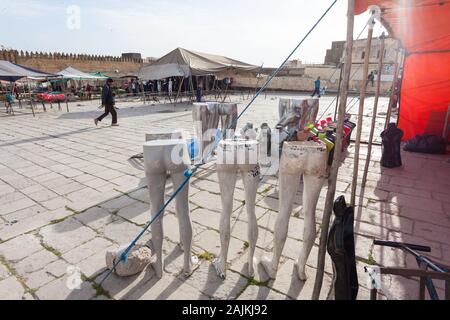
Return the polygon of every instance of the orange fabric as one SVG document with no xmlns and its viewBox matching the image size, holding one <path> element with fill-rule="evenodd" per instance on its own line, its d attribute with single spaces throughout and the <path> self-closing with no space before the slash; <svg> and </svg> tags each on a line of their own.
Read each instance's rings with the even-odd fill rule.
<svg viewBox="0 0 450 320">
<path fill-rule="evenodd" d="M 405 140 L 412 138 L 417 134 L 442 134 L 445 116 L 450 100 L 450 0 L 355 0 L 355 14 L 360 14 L 366 11 L 369 5 L 378 5 L 382 10 L 382 21 L 388 30 L 391 36 L 400 40 L 402 45 L 407 52 L 404 69 L 399 122 L 399 126 L 405 133 Z"/>
<path fill-rule="evenodd" d="M 409 56 L 406 61 L 405 66 L 402 87 L 400 112 L 399 119 L 399 126 L 405 133 L 405 140 L 409 140 L 417 134 L 427 133 L 442 136 L 445 118 L 450 100 L 450 52 L 447 53 L 433 54 L 417 54 Z"/>
</svg>

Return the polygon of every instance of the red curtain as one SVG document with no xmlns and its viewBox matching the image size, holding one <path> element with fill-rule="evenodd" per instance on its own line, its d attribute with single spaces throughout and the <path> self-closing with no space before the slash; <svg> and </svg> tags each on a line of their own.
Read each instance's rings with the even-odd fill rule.
<svg viewBox="0 0 450 320">
<path fill-rule="evenodd" d="M 378 5 L 382 10 L 382 17 L 383 23 L 388 29 L 393 37 L 399 39 L 407 52 L 404 70 L 400 105 L 399 126 L 405 133 L 404 139 L 408 140 L 418 134 L 442 134 L 447 109 L 450 102 L 450 0 L 355 0 L 355 14 L 360 14 L 366 11 L 369 5 Z"/>
</svg>

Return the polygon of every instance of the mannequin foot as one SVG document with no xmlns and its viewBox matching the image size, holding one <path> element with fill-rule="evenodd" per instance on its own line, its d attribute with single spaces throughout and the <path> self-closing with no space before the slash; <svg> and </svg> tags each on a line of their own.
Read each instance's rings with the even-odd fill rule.
<svg viewBox="0 0 450 320">
<path fill-rule="evenodd" d="M 183 276 L 187 278 L 191 276 L 193 272 L 195 267 L 199 264 L 199 260 L 197 256 L 191 256 L 190 262 L 189 266 L 185 266 L 184 270 L 183 271 Z"/>
<path fill-rule="evenodd" d="M 212 263 L 213 265 L 219 278 L 220 278 L 223 280 L 227 279 L 226 278 L 226 266 L 224 262 L 219 258 L 217 258 L 212 261 Z"/>
<path fill-rule="evenodd" d="M 301 281 L 306 281 L 308 278 L 305 271 L 305 267 L 299 267 L 302 265 L 297 262 L 295 265 L 297 269 L 297 273 L 298 277 Z"/>
<path fill-rule="evenodd" d="M 253 278 L 255 274 L 255 265 L 257 265 L 257 259 L 254 257 L 248 260 L 252 262 L 249 262 L 248 265 L 248 276 L 251 278 Z"/>
<path fill-rule="evenodd" d="M 264 256 L 263 258 L 262 256 L 260 263 L 269 277 L 270 279 L 274 280 L 276 279 L 277 269 L 275 268 L 273 268 L 273 262 L 268 257 Z"/>
<path fill-rule="evenodd" d="M 156 276 L 160 279 L 162 278 L 163 270 L 163 268 L 162 263 L 157 262 L 153 262 L 155 263 L 152 263 L 152 266 L 155 271 Z"/>
</svg>

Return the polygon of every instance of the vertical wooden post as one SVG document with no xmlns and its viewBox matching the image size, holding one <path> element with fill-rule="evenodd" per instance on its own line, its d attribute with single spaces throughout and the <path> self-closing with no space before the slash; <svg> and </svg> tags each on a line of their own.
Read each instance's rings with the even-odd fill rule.
<svg viewBox="0 0 450 320">
<path fill-rule="evenodd" d="M 369 137 L 367 155 L 364 172 L 362 180 L 361 188 L 364 188 L 367 180 L 368 171 L 370 163 L 374 135 L 377 117 L 379 99 L 381 87 L 381 82 L 383 62 L 384 57 L 385 43 L 385 38 L 384 33 L 380 36 L 381 45 L 380 43 L 381 48 L 380 49 L 381 53 L 378 66 L 378 71 L 377 69 L 378 74 L 376 92 L 374 105 L 372 118 L 371 129 Z"/>
<path fill-rule="evenodd" d="M 355 206 L 356 200 L 356 192 L 358 180 L 359 162 L 359 156 L 360 150 L 363 121 L 364 103 L 365 105 L 366 91 L 368 82 L 367 82 L 369 66 L 373 33 L 373 29 L 375 22 L 373 14 L 372 18 L 369 22 L 369 26 L 368 37 L 365 50 L 365 59 L 364 63 L 363 72 L 362 86 L 360 94 L 360 100 L 358 114 L 357 132 L 355 145 L 354 160 L 353 174 L 351 194 L 351 206 Z"/>
<path fill-rule="evenodd" d="M 342 62 L 340 65 L 340 74 L 338 86 L 338 90 L 336 102 L 334 117 L 333 119 L 335 120 L 336 119 L 339 105 L 339 101 L 341 89 L 342 80 L 344 64 Z"/>
<path fill-rule="evenodd" d="M 343 139 L 343 132 L 348 93 L 348 86 L 350 77 L 352 62 L 353 41 L 355 0 L 348 0 L 347 27 L 347 37 L 345 61 L 340 103 L 339 107 L 335 149 L 334 154 L 334 159 L 328 182 L 328 189 L 322 222 L 318 257 L 317 270 L 312 298 L 314 300 L 318 300 L 320 296 L 320 292 L 322 287 L 325 263 L 326 249 L 328 238 L 329 227 L 333 208 L 338 173 L 341 162 Z"/>
<path fill-rule="evenodd" d="M 395 88 L 398 81 L 400 65 L 399 61 L 400 55 L 400 45 L 398 45 L 395 61 L 394 72 L 394 76 L 392 84 L 390 98 L 389 102 L 388 107 L 384 129 L 387 129 L 390 122 L 392 111 L 394 101 L 397 101 L 394 98 L 397 93 L 396 94 Z"/>
<path fill-rule="evenodd" d="M 443 137 L 447 143 L 448 140 L 449 128 L 450 107 L 450 105 L 449 104 L 445 119 L 444 124 L 443 133 Z"/>
<path fill-rule="evenodd" d="M 27 79 L 28 88 L 29 90 L 30 104 L 32 111 L 33 117 L 35 117 L 34 105 L 32 100 L 31 85 L 28 78 Z"/>
<path fill-rule="evenodd" d="M 176 98 L 175 99 L 175 103 L 177 102 L 181 92 L 182 86 L 184 82 L 184 77 L 181 77 L 181 82 L 180 82 Z"/>
</svg>

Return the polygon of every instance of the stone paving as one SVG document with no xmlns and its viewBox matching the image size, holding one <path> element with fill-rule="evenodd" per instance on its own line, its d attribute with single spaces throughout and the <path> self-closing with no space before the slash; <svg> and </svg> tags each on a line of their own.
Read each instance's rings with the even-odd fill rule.
<svg viewBox="0 0 450 320">
<path fill-rule="evenodd" d="M 138 233 L 149 218 L 149 199 L 141 160 L 130 160 L 131 156 L 141 152 L 144 134 L 155 128 L 175 128 L 192 132 L 191 106 L 187 105 L 142 105 L 138 100 L 118 103 L 120 127 L 110 128 L 108 118 L 96 129 L 92 119 L 100 113 L 97 102 L 70 104 L 71 113 L 49 109 L 45 114 L 40 110 L 34 119 L 28 109 L 16 109 L 16 117 L 0 114 L 0 299 L 306 299 L 311 299 L 318 251 L 318 238 L 308 261 L 308 281 L 300 282 L 294 274 L 294 262 L 298 257 L 302 242 L 303 216 L 300 190 L 291 220 L 288 237 L 276 281 L 267 281 L 261 269 L 253 280 L 246 276 L 246 217 L 242 181 L 238 181 L 235 197 L 227 279 L 220 281 L 209 261 L 219 250 L 218 228 L 221 208 L 217 174 L 212 163 L 204 166 L 192 180 L 190 188 L 190 202 L 194 233 L 193 251 L 200 257 L 200 263 L 190 278 L 186 279 L 181 275 L 182 252 L 179 246 L 178 224 L 173 205 L 169 207 L 164 218 L 164 233 L 165 274 L 161 280 L 157 279 L 151 266 L 138 276 L 122 278 L 113 275 L 100 286 L 106 272 L 105 253 L 108 249 L 129 243 Z M 398 250 L 373 247 L 373 239 L 387 239 L 431 246 L 431 257 L 450 265 L 450 157 L 403 153 L 404 168 L 380 169 L 381 148 L 374 146 L 365 193 L 357 198 L 355 231 L 360 289 L 358 299 L 369 299 L 364 266 L 370 264 L 386 266 L 415 267 L 415 260 Z M 274 224 L 278 208 L 278 191 L 276 177 L 265 177 L 258 191 L 256 212 L 260 229 L 256 257 L 271 252 Z M 279 95 L 269 94 L 259 98 L 240 124 L 268 122 L 272 127 L 277 121 Z M 383 283 L 397 299 L 415 299 L 418 295 L 418 281 L 394 277 L 383 277 Z M 341 168 L 337 187 L 338 193 L 350 198 L 353 158 L 353 145 Z M 84 278 L 80 289 L 69 289 L 70 266 L 79 267 Z M 332 277 L 332 261 L 327 257 L 325 278 L 321 299 L 327 299 Z M 367 139 L 373 98 L 367 98 L 363 139 Z M 384 121 L 387 99 L 383 97 L 377 121 L 377 140 Z M 319 199 L 317 224 L 318 236 L 326 192 L 325 187 Z M 368 148 L 362 145 L 359 171 L 361 176 Z M 333 102 L 332 96 L 321 99 L 321 111 Z M 242 109 L 245 102 L 238 96 L 232 96 Z M 147 243 L 152 237 L 148 232 L 140 242 Z M 167 186 L 167 196 L 172 192 L 172 186 Z M 444 285 L 438 282 L 438 289 L 441 293 Z M 326 114 L 335 112 L 333 105 Z"/>
</svg>

